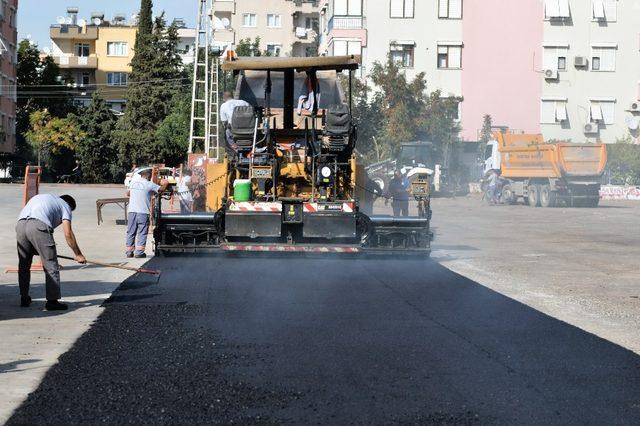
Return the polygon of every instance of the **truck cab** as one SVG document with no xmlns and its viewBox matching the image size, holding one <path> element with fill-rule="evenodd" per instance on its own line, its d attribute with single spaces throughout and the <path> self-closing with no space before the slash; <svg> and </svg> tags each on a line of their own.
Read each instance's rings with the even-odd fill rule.
<svg viewBox="0 0 640 426">
<path fill-rule="evenodd" d="M 494 140 L 490 140 L 487 144 L 484 155 L 483 162 L 483 174 L 486 175 L 492 170 L 500 171 L 501 165 L 501 153 L 500 153 L 498 141 Z"/>
</svg>

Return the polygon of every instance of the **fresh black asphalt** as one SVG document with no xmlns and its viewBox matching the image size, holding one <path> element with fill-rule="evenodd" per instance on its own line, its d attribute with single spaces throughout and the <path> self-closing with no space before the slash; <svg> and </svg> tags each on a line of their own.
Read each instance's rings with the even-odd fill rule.
<svg viewBox="0 0 640 426">
<path fill-rule="evenodd" d="M 157 285 L 152 278 L 135 276 L 120 286 L 95 324 L 47 374 L 41 385 L 15 413 L 7 424 L 177 424 L 202 423 L 389 424 L 638 424 L 640 417 L 640 357 L 630 351 L 539 312 L 454 273 L 432 261 L 219 256 L 154 258 L 148 266 L 164 271 Z"/>
</svg>

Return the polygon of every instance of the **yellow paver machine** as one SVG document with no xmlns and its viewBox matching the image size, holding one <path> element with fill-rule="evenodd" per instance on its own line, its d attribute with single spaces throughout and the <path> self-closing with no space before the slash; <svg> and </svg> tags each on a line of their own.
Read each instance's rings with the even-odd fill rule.
<svg viewBox="0 0 640 426">
<path fill-rule="evenodd" d="M 351 86 L 354 71 L 359 68 L 359 56 L 288 58 L 268 57 L 242 58 L 222 64 L 222 70 L 238 76 L 234 95 L 238 102 L 226 127 L 226 154 L 224 158 L 206 161 L 206 207 L 191 213 L 164 213 L 160 202 L 156 203 L 154 236 L 156 252 L 242 251 L 261 252 L 361 253 L 407 253 L 429 255 L 432 236 L 430 229 L 430 170 L 426 169 L 410 177 L 410 191 L 418 206 L 416 216 L 401 218 L 370 213 L 374 192 L 363 165 L 356 160 L 357 128 L 351 113 L 351 101 L 341 86 L 342 77 Z"/>
</svg>

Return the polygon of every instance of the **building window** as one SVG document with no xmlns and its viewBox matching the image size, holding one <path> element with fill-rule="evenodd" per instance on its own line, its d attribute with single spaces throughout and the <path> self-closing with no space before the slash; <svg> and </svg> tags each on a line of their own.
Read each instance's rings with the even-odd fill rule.
<svg viewBox="0 0 640 426">
<path fill-rule="evenodd" d="M 334 40 L 333 45 L 333 56 L 361 55 L 362 51 L 362 46 L 361 41 L 351 40 Z"/>
<path fill-rule="evenodd" d="M 281 44 L 271 43 L 267 43 L 267 53 L 271 56 L 280 56 L 281 54 L 282 46 Z"/>
<path fill-rule="evenodd" d="M 461 61 L 462 45 L 439 45 L 437 51 L 437 65 L 439 69 L 458 69 L 462 68 Z"/>
<path fill-rule="evenodd" d="M 268 14 L 267 17 L 267 27 L 270 28 L 281 28 L 281 15 L 277 14 Z"/>
<path fill-rule="evenodd" d="M 570 8 L 569 4 L 569 0 L 545 0 L 545 15 L 546 19 L 559 19 L 570 18 L 571 16 Z"/>
<path fill-rule="evenodd" d="M 88 44 L 75 44 L 75 52 L 76 56 L 81 57 L 89 57 L 90 55 L 90 45 Z"/>
<path fill-rule="evenodd" d="M 592 46 L 591 65 L 592 71 L 607 71 L 611 72 L 616 70 L 616 54 L 617 46 L 613 45 L 596 45 Z"/>
<path fill-rule="evenodd" d="M 541 104 L 541 124 L 559 124 L 568 119 L 567 110 L 567 99 L 542 99 Z"/>
<path fill-rule="evenodd" d="M 601 122 L 607 125 L 615 124 L 615 99 L 592 99 L 590 105 L 590 116 L 592 122 Z"/>
<path fill-rule="evenodd" d="M 306 19 L 305 17 L 305 27 L 306 29 L 310 29 L 319 33 L 319 29 L 320 27 L 318 18 L 307 17 Z"/>
<path fill-rule="evenodd" d="M 243 14 L 243 27 L 256 27 L 257 23 L 257 19 L 256 14 L 248 13 L 247 14 Z"/>
<path fill-rule="evenodd" d="M 414 64 L 415 44 L 394 44 L 396 43 L 390 45 L 390 53 L 392 61 L 397 65 L 402 68 L 413 68 Z"/>
<path fill-rule="evenodd" d="M 390 0 L 390 18 L 414 18 L 414 0 Z"/>
<path fill-rule="evenodd" d="M 439 18 L 446 19 L 461 19 L 463 6 L 462 5 L 462 0 L 438 0 L 439 10 L 438 14 Z"/>
<path fill-rule="evenodd" d="M 334 0 L 334 15 L 339 16 L 362 16 L 362 0 Z"/>
<path fill-rule="evenodd" d="M 543 51 L 543 69 L 547 70 L 550 69 L 561 71 L 566 71 L 567 67 L 567 59 L 569 51 L 569 44 L 564 44 L 562 45 L 545 45 Z"/>
<path fill-rule="evenodd" d="M 128 57 L 128 42 L 107 42 L 107 55 L 109 56 L 124 57 Z"/>
<path fill-rule="evenodd" d="M 110 86 L 127 86 L 128 82 L 128 74 L 124 72 L 109 72 L 111 73 L 107 73 L 107 85 Z"/>
<path fill-rule="evenodd" d="M 592 4 L 593 20 L 598 21 L 611 22 L 615 22 L 617 19 L 617 0 L 592 0 Z"/>
<path fill-rule="evenodd" d="M 79 85 L 84 86 L 88 86 L 90 83 L 90 74 L 87 72 L 81 72 L 83 73 L 78 73 L 78 76 L 77 81 Z"/>
</svg>

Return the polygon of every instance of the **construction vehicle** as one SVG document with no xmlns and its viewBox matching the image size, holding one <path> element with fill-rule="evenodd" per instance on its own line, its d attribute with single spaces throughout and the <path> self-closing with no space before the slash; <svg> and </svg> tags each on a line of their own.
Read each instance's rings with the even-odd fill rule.
<svg viewBox="0 0 640 426">
<path fill-rule="evenodd" d="M 412 178 L 411 191 L 418 204 L 418 216 L 398 218 L 365 214 L 360 207 L 373 195 L 369 189 L 370 181 L 363 166 L 356 161 L 357 127 L 351 116 L 351 99 L 346 99 L 338 77 L 348 71 L 349 85 L 360 63 L 359 56 L 299 58 L 265 57 L 240 58 L 223 63 L 222 70 L 237 75 L 236 98 L 246 101 L 251 106 L 237 106 L 227 127 L 229 140 L 224 158 L 206 160 L 203 187 L 206 192 L 206 209 L 190 214 L 164 213 L 160 202 L 155 204 L 155 252 L 233 251 L 352 253 L 409 253 L 429 255 L 432 235 L 430 229 L 430 170 L 423 170 Z"/>
<path fill-rule="evenodd" d="M 502 201 L 513 205 L 521 199 L 532 207 L 554 207 L 561 204 L 578 207 L 597 207 L 600 199 L 599 194 L 601 183 L 607 160 L 607 152 L 604 144 L 545 143 L 543 136 L 539 134 L 518 134 L 505 131 L 493 133 L 494 139 L 488 142 L 484 157 L 484 171 L 486 176 L 493 170 L 498 172 L 505 183 L 502 189 Z"/>
</svg>

